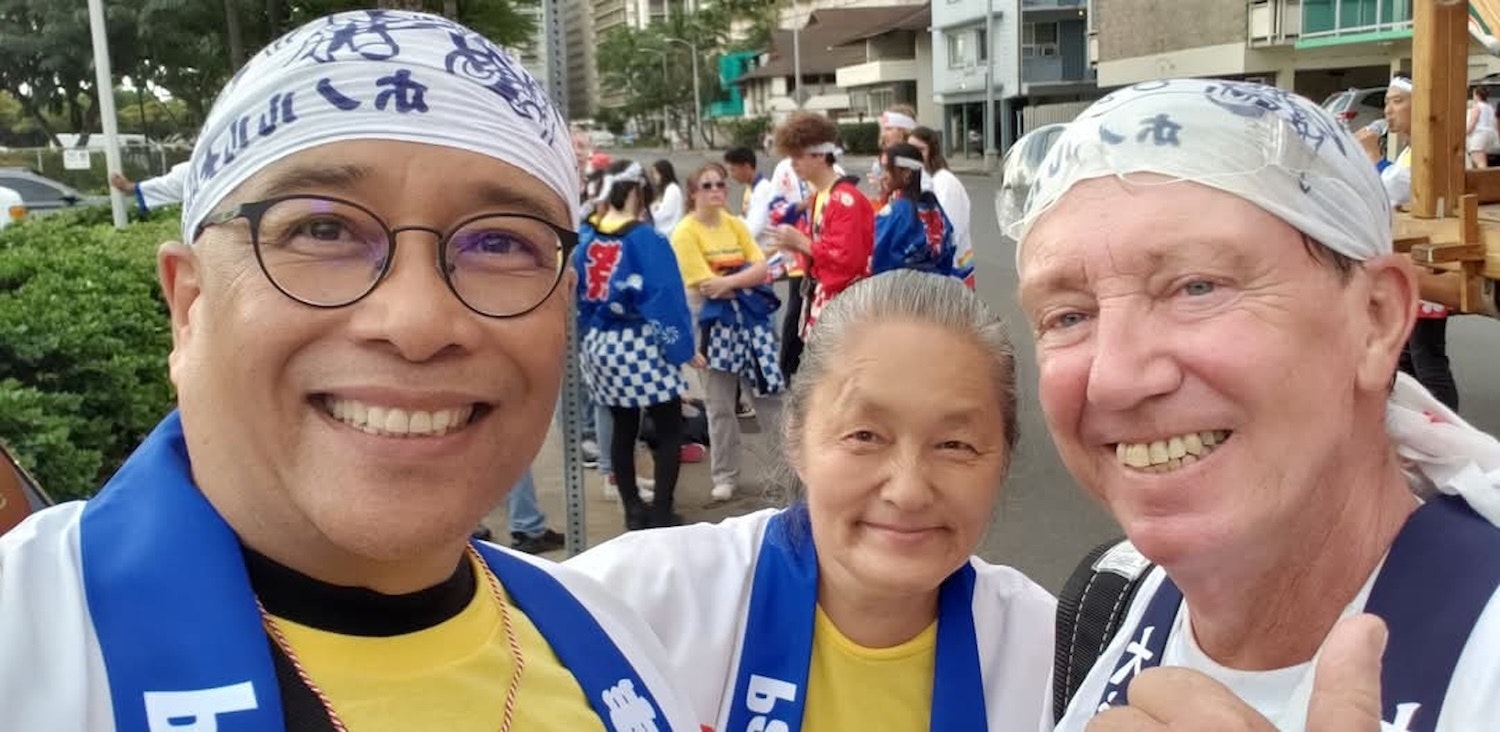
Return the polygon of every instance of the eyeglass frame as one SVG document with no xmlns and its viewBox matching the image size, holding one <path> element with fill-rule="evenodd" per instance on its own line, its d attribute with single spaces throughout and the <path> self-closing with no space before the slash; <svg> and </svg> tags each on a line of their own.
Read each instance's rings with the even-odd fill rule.
<svg viewBox="0 0 1500 732">
<path fill-rule="evenodd" d="M 714 181 L 700 181 L 696 187 L 700 192 L 704 192 L 716 190 L 723 190 L 727 191 L 728 187 L 728 181 L 722 179 Z"/>
<path fill-rule="evenodd" d="M 447 288 L 465 308 L 483 317 L 502 319 L 521 317 L 541 307 L 555 292 L 563 278 L 579 239 L 578 232 L 559 226 L 544 218 L 530 214 L 498 211 L 481 213 L 462 219 L 445 232 L 430 227 L 413 225 L 392 228 L 386 220 L 364 205 L 343 198 L 318 194 L 288 194 L 261 200 L 240 203 L 226 210 L 207 216 L 197 227 L 193 237 L 195 242 L 209 226 L 222 225 L 243 217 L 249 226 L 252 250 L 262 273 L 278 292 L 298 303 L 315 308 L 329 310 L 352 306 L 369 296 L 387 277 L 393 265 L 400 232 L 419 231 L 437 236 L 436 264 Z M 390 250 L 379 272 L 363 292 L 347 302 L 333 305 L 310 302 L 291 293 L 270 273 L 262 254 L 260 239 L 260 224 L 264 214 L 277 204 L 298 199 L 321 200 L 352 207 L 366 214 L 386 232 Z M 446 260 L 447 245 L 453 235 L 475 221 L 495 217 L 522 218 L 542 224 L 552 230 L 558 237 L 559 263 L 553 281 L 541 298 L 527 309 L 513 314 L 499 315 L 485 312 L 470 304 L 457 290 Z"/>
</svg>

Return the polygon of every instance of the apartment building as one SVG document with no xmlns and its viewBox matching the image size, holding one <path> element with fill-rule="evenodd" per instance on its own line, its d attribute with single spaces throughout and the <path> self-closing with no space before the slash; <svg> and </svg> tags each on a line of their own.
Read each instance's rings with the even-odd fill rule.
<svg viewBox="0 0 1500 732">
<path fill-rule="evenodd" d="M 564 28 L 565 54 L 569 118 L 574 119 L 588 119 L 595 115 L 599 89 L 596 55 L 597 44 L 593 29 L 592 0 L 559 0 L 562 4 L 561 8 Z"/>
<path fill-rule="evenodd" d="M 986 100 L 992 83 L 995 107 L 991 116 L 997 149 L 1003 150 L 1026 130 L 1044 123 L 1069 120 L 1099 95 L 1088 51 L 1088 3 L 1084 0 L 932 0 L 932 89 L 941 112 L 943 135 L 954 152 L 976 153 L 983 138 Z M 1133 0 L 1141 4 L 1154 0 Z"/>
<path fill-rule="evenodd" d="M 1412 0 L 1090 0 L 1090 52 L 1102 87 L 1115 87 L 1163 77 L 1208 77 L 1248 79 L 1274 84 L 1318 100 L 1341 89 L 1385 85 L 1392 71 L 1410 67 L 1411 48 Z M 1471 46 L 1470 74 L 1474 79 L 1500 67 L 1476 45 Z"/>
</svg>

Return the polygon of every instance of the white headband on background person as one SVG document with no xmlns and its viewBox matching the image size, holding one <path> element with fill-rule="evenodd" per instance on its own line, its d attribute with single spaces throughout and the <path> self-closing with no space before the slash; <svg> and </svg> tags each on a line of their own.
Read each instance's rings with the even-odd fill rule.
<svg viewBox="0 0 1500 732">
<path fill-rule="evenodd" d="M 1388 88 L 1402 91 L 1411 94 L 1414 88 L 1411 80 L 1405 77 L 1395 76 L 1390 81 Z"/>
<path fill-rule="evenodd" d="M 637 161 L 632 161 L 624 170 L 617 174 L 606 174 L 601 183 L 598 194 L 594 200 L 595 203 L 607 201 L 614 185 L 618 183 L 644 183 L 646 176 L 642 167 Z"/>
<path fill-rule="evenodd" d="M 1019 212 L 1016 220 L 1000 222 L 1017 239 L 1017 269 L 1024 275 L 1022 254 L 1030 228 L 1081 181 L 1118 176 L 1136 187 L 1191 182 L 1229 193 L 1269 212 L 1327 248 L 1358 262 L 1393 253 L 1391 206 L 1376 170 L 1352 134 L 1315 103 L 1282 89 L 1244 82 L 1196 79 L 1149 81 L 1108 95 L 1088 108 L 1064 131 L 1042 161 L 1028 199 L 1008 209 Z M 1407 375 L 1399 373 L 1387 405 L 1386 429 L 1415 488 L 1426 488 L 1461 496 L 1490 522 L 1500 526 L 1500 441 L 1466 423 Z M 1163 176 L 1161 181 L 1125 178 L 1135 173 Z"/>
<path fill-rule="evenodd" d="M 577 168 L 568 127 L 541 86 L 519 63 L 483 36 L 449 19 L 424 13 L 390 10 L 364 10 L 340 13 L 313 21 L 278 39 L 251 59 L 219 94 L 204 125 L 192 157 L 192 169 L 185 191 L 182 227 L 184 242 L 191 242 L 200 223 L 240 184 L 271 164 L 299 152 L 333 142 L 369 139 L 425 143 L 481 153 L 515 166 L 553 189 L 565 203 L 577 196 Z"/>
<path fill-rule="evenodd" d="M 830 154 L 836 156 L 840 156 L 844 154 L 844 150 L 836 144 L 831 142 L 826 142 L 803 149 L 805 154 Z"/>
<path fill-rule="evenodd" d="M 893 127 L 907 130 L 911 130 L 917 127 L 916 121 L 911 117 L 903 113 L 891 111 L 887 111 L 882 114 L 880 120 L 881 127 Z"/>
</svg>

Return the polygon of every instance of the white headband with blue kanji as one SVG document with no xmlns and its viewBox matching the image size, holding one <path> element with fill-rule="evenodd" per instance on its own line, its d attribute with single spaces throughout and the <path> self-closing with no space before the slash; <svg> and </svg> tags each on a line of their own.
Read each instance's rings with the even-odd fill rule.
<svg viewBox="0 0 1500 732">
<path fill-rule="evenodd" d="M 480 34 L 441 16 L 406 11 L 364 10 L 336 14 L 310 22 L 275 41 L 246 64 L 220 94 L 208 116 L 194 150 L 184 201 L 182 239 L 190 243 L 199 224 L 238 186 L 266 166 L 298 152 L 337 141 L 375 139 L 426 143 L 482 153 L 517 167 L 554 189 L 563 201 L 575 200 L 578 188 L 576 164 L 567 125 L 540 84 L 518 62 Z"/>
</svg>

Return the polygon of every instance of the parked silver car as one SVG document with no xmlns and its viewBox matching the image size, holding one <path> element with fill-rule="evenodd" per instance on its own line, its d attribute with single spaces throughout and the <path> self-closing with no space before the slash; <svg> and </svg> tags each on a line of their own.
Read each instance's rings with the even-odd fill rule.
<svg viewBox="0 0 1500 732">
<path fill-rule="evenodd" d="M 1330 95 L 1321 106 L 1352 131 L 1357 131 L 1384 117 L 1384 111 L 1386 88 L 1353 88 Z"/>
<path fill-rule="evenodd" d="M 42 176 L 26 168 L 12 167 L 0 167 L 0 187 L 9 188 L 20 195 L 30 213 L 38 216 L 69 208 L 110 204 L 109 197 L 85 195 L 65 184 Z"/>
</svg>

